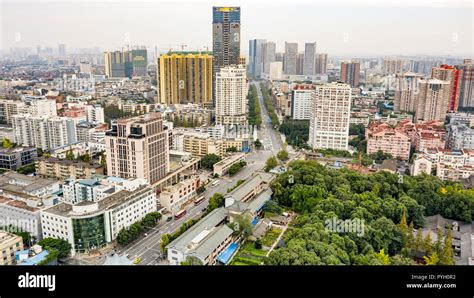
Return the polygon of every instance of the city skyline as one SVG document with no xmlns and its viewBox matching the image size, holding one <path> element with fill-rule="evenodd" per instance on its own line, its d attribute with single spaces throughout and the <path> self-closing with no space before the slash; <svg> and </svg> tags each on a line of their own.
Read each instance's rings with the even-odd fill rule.
<svg viewBox="0 0 474 298">
<path fill-rule="evenodd" d="M 277 51 L 282 53 L 286 42 L 299 44 L 299 49 L 304 49 L 304 43 L 315 40 L 318 44 L 317 52 L 334 55 L 443 55 L 472 56 L 473 50 L 472 13 L 469 1 L 438 1 L 426 6 L 426 1 L 402 2 L 397 5 L 391 0 L 385 6 L 372 1 L 334 1 L 297 2 L 281 1 L 269 4 L 259 1 L 230 1 L 226 3 L 219 1 L 212 3 L 181 1 L 177 3 L 142 1 L 132 4 L 126 1 L 114 2 L 89 1 L 84 3 L 73 1 L 7 1 L 0 3 L 2 23 L 0 49 L 4 54 L 16 47 L 29 47 L 34 52 L 37 45 L 57 48 L 58 44 L 66 44 L 68 49 L 74 48 L 99 47 L 104 50 L 118 49 L 130 45 L 146 45 L 152 52 L 156 46 L 159 52 L 181 49 L 181 44 L 186 44 L 189 50 L 212 48 L 212 6 L 240 6 L 242 11 L 241 42 L 241 53 L 248 55 L 248 40 L 257 38 L 275 42 Z M 104 30 L 97 30 L 101 25 Z M 201 28 L 195 31 L 191 28 Z M 376 23 L 377 27 L 370 26 Z"/>
</svg>

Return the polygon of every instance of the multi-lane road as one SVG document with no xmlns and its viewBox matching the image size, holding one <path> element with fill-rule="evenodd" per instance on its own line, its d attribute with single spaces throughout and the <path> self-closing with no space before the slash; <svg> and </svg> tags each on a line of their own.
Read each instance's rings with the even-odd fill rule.
<svg viewBox="0 0 474 298">
<path fill-rule="evenodd" d="M 160 247 L 161 239 L 164 234 L 173 234 L 184 222 L 201 216 L 209 203 L 209 198 L 215 193 L 226 194 L 228 189 L 235 185 L 238 180 L 248 179 L 254 173 L 263 168 L 267 159 L 271 156 L 276 154 L 282 147 L 282 142 L 280 134 L 274 130 L 270 122 L 268 113 L 264 105 L 259 83 L 251 83 L 256 85 L 260 103 L 262 115 L 262 124 L 260 129 L 257 133 L 258 137 L 264 145 L 264 149 L 258 151 L 254 150 L 246 155 L 247 166 L 243 168 L 240 172 L 231 177 L 226 176 L 218 178 L 220 182 L 217 186 L 213 187 L 209 185 L 203 194 L 207 200 L 196 206 L 192 205 L 188 206 L 186 215 L 179 219 L 166 220 L 169 214 L 165 214 L 157 226 L 146 232 L 147 235 L 120 249 L 115 252 L 121 256 L 126 255 L 130 260 L 141 259 L 140 264 L 147 265 L 166 265 L 167 261 L 163 259 L 163 255 Z M 206 177 L 209 173 L 203 173 L 200 177 Z"/>
</svg>

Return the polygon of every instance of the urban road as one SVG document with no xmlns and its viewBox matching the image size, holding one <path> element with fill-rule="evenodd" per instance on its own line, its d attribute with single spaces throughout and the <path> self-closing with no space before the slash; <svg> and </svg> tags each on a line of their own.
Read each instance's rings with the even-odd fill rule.
<svg viewBox="0 0 474 298">
<path fill-rule="evenodd" d="M 198 205 L 188 207 L 186 215 L 179 219 L 173 219 L 167 223 L 166 218 L 172 215 L 166 214 L 157 226 L 147 232 L 147 236 L 141 236 L 142 238 L 116 251 L 117 254 L 127 256 L 130 260 L 141 259 L 140 265 L 164 265 L 169 264 L 163 258 L 163 254 L 160 245 L 162 236 L 166 234 L 171 234 L 178 230 L 182 224 L 191 219 L 197 218 L 202 215 L 209 203 L 209 198 L 215 193 L 226 194 L 228 189 L 235 185 L 237 181 L 249 178 L 254 173 L 259 170 L 263 169 L 266 161 L 269 157 L 276 154 L 282 147 L 282 142 L 280 134 L 274 130 L 270 122 L 268 113 L 263 103 L 263 98 L 260 89 L 260 82 L 250 82 L 256 85 L 262 113 L 262 124 L 260 129 L 257 133 L 258 137 L 264 145 L 263 150 L 254 150 L 246 155 L 247 166 L 243 168 L 240 172 L 231 177 L 219 177 L 220 182 L 217 186 L 213 187 L 209 185 L 203 194 L 206 199 Z"/>
</svg>

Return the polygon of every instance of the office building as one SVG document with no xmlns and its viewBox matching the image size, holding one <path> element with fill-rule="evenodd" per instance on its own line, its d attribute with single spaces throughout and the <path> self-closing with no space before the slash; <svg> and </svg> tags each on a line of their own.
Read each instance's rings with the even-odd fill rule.
<svg viewBox="0 0 474 298">
<path fill-rule="evenodd" d="M 150 113 L 145 115 L 129 118 L 119 119 L 111 123 L 111 130 L 107 131 L 105 136 L 107 163 L 107 171 L 108 175 L 124 178 L 137 178 L 146 179 L 148 183 L 152 184 L 156 182 L 166 175 L 169 171 L 169 155 L 168 132 L 167 128 L 163 126 L 163 121 L 160 113 Z"/>
<path fill-rule="evenodd" d="M 154 189 L 141 184 L 139 187 L 133 190 L 123 190 L 97 201 L 84 201 L 75 205 L 63 202 L 45 209 L 41 211 L 41 222 L 43 237 L 49 237 L 58 239 L 62 239 L 70 243 L 72 247 L 71 254 L 74 256 L 76 252 L 85 252 L 103 247 L 116 239 L 119 232 L 144 218 L 146 214 L 157 211 L 156 197 Z"/>
<path fill-rule="evenodd" d="M 303 75 L 304 61 L 305 54 L 303 52 L 299 52 L 297 56 L 296 69 L 296 74 L 299 75 Z"/>
<path fill-rule="evenodd" d="M 216 75 L 216 124 L 231 125 L 247 125 L 247 90 L 246 71 L 243 66 L 230 66 L 221 69 Z"/>
<path fill-rule="evenodd" d="M 330 83 L 315 87 L 317 92 L 314 92 L 314 99 L 312 109 L 312 115 L 310 121 L 309 141 L 308 142 L 311 147 L 317 149 L 325 149 L 348 150 L 349 123 L 351 103 L 351 89 L 350 85 L 341 83 Z"/>
<path fill-rule="evenodd" d="M 185 179 L 171 186 L 164 187 L 160 193 L 158 198 L 160 205 L 173 214 L 173 215 L 187 206 L 192 205 L 197 197 L 197 190 L 201 185 L 200 179 L 198 175 L 191 175 Z"/>
<path fill-rule="evenodd" d="M 317 53 L 316 56 L 315 70 L 315 74 L 326 74 L 327 72 L 328 54 L 322 53 Z"/>
<path fill-rule="evenodd" d="M 450 82 L 434 79 L 429 79 L 427 80 L 420 80 L 419 85 L 419 92 L 417 96 L 417 105 L 415 115 L 415 119 L 416 123 L 433 120 L 444 122 L 446 117 L 446 108 L 448 104 L 451 92 Z"/>
<path fill-rule="evenodd" d="M 292 96 L 291 106 L 292 110 L 291 115 L 293 120 L 310 120 L 312 113 L 312 107 L 315 89 L 314 85 L 296 85 L 291 92 Z"/>
<path fill-rule="evenodd" d="M 276 44 L 273 42 L 267 42 L 262 45 L 263 67 L 263 73 L 268 74 L 270 73 L 270 67 L 272 62 L 276 61 Z"/>
<path fill-rule="evenodd" d="M 212 77 L 213 57 L 207 53 L 203 54 L 190 52 L 188 53 L 172 53 L 161 55 L 158 60 L 157 67 L 158 94 L 159 100 L 162 104 L 184 104 L 191 103 L 212 105 L 213 98 L 212 85 Z"/>
<path fill-rule="evenodd" d="M 283 70 L 284 74 L 289 75 L 293 75 L 297 74 L 297 65 L 298 47 L 298 43 L 291 43 L 285 42 L 285 51 L 283 59 Z"/>
<path fill-rule="evenodd" d="M 263 47 L 266 42 L 266 40 L 262 39 L 254 39 L 249 41 L 249 63 L 248 67 L 249 73 L 252 76 L 256 78 L 261 78 L 263 71 Z"/>
<path fill-rule="evenodd" d="M 214 58 L 213 65 L 213 75 L 215 76 L 219 72 L 221 68 L 239 64 L 240 52 L 240 16 L 241 12 L 240 7 L 213 7 L 213 26 L 212 30 L 213 34 L 213 54 Z"/>
<path fill-rule="evenodd" d="M 18 114 L 13 117 L 14 141 L 16 143 L 23 146 L 40 148 L 44 150 L 50 150 L 69 145 L 77 142 L 76 127 L 74 121 L 64 117 L 33 116 L 30 114 Z"/>
<path fill-rule="evenodd" d="M 312 43 L 305 43 L 304 61 L 303 70 L 302 74 L 305 75 L 311 76 L 316 74 L 316 62 L 317 58 L 316 49 L 316 42 Z"/>
<path fill-rule="evenodd" d="M 395 85 L 394 107 L 394 111 L 401 112 L 399 111 L 408 112 L 415 112 L 417 107 L 417 103 L 418 85 L 421 78 L 419 75 L 411 72 L 404 72 L 406 73 L 396 75 L 395 81 L 396 87 Z"/>
<path fill-rule="evenodd" d="M 33 163 L 37 157 L 37 149 L 33 147 L 18 147 L 14 148 L 0 148 L 0 169 L 7 170 L 15 170 L 19 168 Z"/>
<path fill-rule="evenodd" d="M 352 87 L 358 87 L 360 79 L 360 63 L 358 62 L 342 62 L 341 65 L 341 81 L 348 84 Z"/>
<path fill-rule="evenodd" d="M 269 78 L 271 80 L 281 80 L 283 75 L 283 62 L 279 61 L 275 61 L 270 63 Z"/>
<path fill-rule="evenodd" d="M 460 94 L 461 84 L 462 71 L 446 64 L 443 64 L 440 66 L 432 69 L 431 78 L 446 81 L 450 83 L 450 91 L 448 104 L 447 109 L 446 107 L 447 112 L 457 112 L 459 104 L 459 98 Z"/>
</svg>

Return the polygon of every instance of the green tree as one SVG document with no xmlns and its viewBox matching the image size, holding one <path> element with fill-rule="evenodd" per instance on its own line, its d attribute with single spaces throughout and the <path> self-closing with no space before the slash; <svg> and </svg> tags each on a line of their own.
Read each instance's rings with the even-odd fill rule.
<svg viewBox="0 0 474 298">
<path fill-rule="evenodd" d="M 65 258 L 70 254 L 71 248 L 71 244 L 66 241 L 62 239 L 51 238 L 49 237 L 41 240 L 37 243 L 44 249 L 49 250 L 54 249 L 58 251 L 58 258 Z"/>
<path fill-rule="evenodd" d="M 212 170 L 213 170 L 213 165 L 221 160 L 221 159 L 218 155 L 214 154 L 206 154 L 201 160 L 201 166 L 207 169 Z"/>
<path fill-rule="evenodd" d="M 281 150 L 277 153 L 277 158 L 282 161 L 284 161 L 288 160 L 289 156 L 287 151 L 283 149 Z"/>
<path fill-rule="evenodd" d="M 442 232 L 440 228 L 438 228 L 437 231 L 437 239 L 433 247 L 433 251 L 439 256 L 441 255 L 443 248 L 443 237 Z"/>
<path fill-rule="evenodd" d="M 2 141 L 2 147 L 5 148 L 9 149 L 10 148 L 14 147 L 15 146 L 11 143 L 10 139 L 4 137 Z"/>
<path fill-rule="evenodd" d="M 455 264 L 454 259 L 454 253 L 452 245 L 452 240 L 451 229 L 449 229 L 447 234 L 445 238 L 443 248 L 440 256 L 439 257 L 439 264 L 442 265 L 453 265 Z"/>
<path fill-rule="evenodd" d="M 263 145 L 262 144 L 260 140 L 258 138 L 254 143 L 254 145 L 257 150 L 261 149 Z"/>
<path fill-rule="evenodd" d="M 211 211 L 217 208 L 222 207 L 224 206 L 225 200 L 223 195 L 219 193 L 214 193 L 209 200 L 208 211 Z"/>
<path fill-rule="evenodd" d="M 276 158 L 274 157 L 276 156 L 273 156 L 268 159 L 267 160 L 265 166 L 265 171 L 268 172 L 272 169 L 276 167 L 278 164 L 278 162 Z"/>
<path fill-rule="evenodd" d="M 440 261 L 437 253 L 435 252 L 429 256 L 424 256 L 425 265 L 438 265 Z"/>
<path fill-rule="evenodd" d="M 390 265 L 391 262 L 390 259 L 389 255 L 386 254 L 383 248 L 376 254 L 376 258 L 384 265 Z"/>
<path fill-rule="evenodd" d="M 419 252 L 423 250 L 423 239 L 422 232 L 421 228 L 419 229 L 418 229 L 416 234 L 415 243 L 414 247 L 416 252 Z"/>
<path fill-rule="evenodd" d="M 234 146 L 228 148 L 227 147 L 226 152 L 237 152 L 238 151 L 236 147 Z"/>
<path fill-rule="evenodd" d="M 188 256 L 186 259 L 186 261 L 181 263 L 181 265 L 199 266 L 203 265 L 203 262 L 198 258 L 194 256 Z"/>
<path fill-rule="evenodd" d="M 166 252 L 166 246 L 171 242 L 170 237 L 170 235 L 168 234 L 164 234 L 161 239 L 161 241 L 160 246 L 162 251 L 165 252 Z"/>
<path fill-rule="evenodd" d="M 74 160 L 75 158 L 74 154 L 72 150 L 73 149 L 71 149 L 67 151 L 66 155 L 66 159 L 70 160 Z"/>
<path fill-rule="evenodd" d="M 426 255 L 431 255 L 433 251 L 432 242 L 431 233 L 429 230 L 428 233 L 424 240 L 423 247 L 423 251 L 424 251 Z"/>
</svg>

